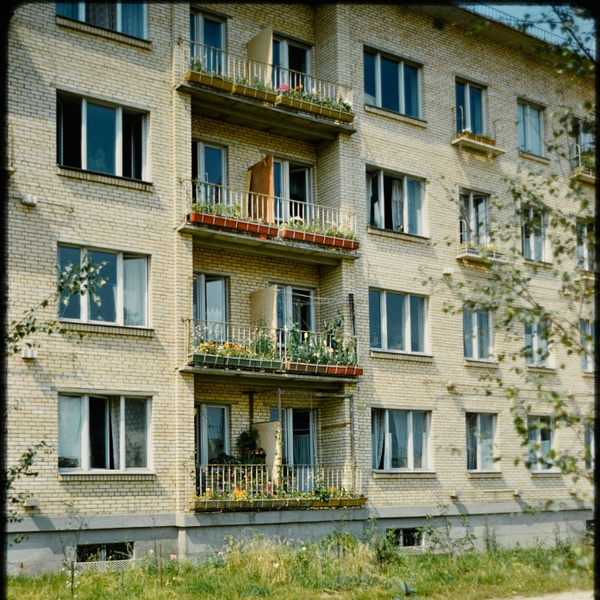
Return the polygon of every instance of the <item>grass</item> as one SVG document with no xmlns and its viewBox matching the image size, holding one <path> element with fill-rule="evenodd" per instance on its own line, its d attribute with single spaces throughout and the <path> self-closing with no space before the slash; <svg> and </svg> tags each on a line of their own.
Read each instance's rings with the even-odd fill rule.
<svg viewBox="0 0 600 600">
<path fill-rule="evenodd" d="M 255 537 L 240 539 L 227 538 L 224 550 L 198 564 L 167 559 L 158 570 L 151 554 L 123 572 L 77 575 L 72 591 L 69 572 L 32 576 L 7 577 L 7 599 L 12 600 L 71 600 L 123 600 L 130 599 L 159 600 L 190 600 L 200 598 L 215 600 L 232 600 L 240 598 L 314 600 L 332 598 L 346 600 L 398 600 L 407 597 L 402 582 L 409 582 L 416 592 L 411 598 L 439 600 L 480 600 L 558 592 L 573 589 L 593 589 L 593 559 L 591 543 L 560 542 L 553 548 L 538 547 L 531 549 L 499 549 L 493 552 L 467 552 L 459 555 L 426 553 L 418 555 L 402 553 L 400 549 L 382 548 L 382 542 L 363 542 L 342 531 L 335 531 L 316 543 Z"/>
</svg>

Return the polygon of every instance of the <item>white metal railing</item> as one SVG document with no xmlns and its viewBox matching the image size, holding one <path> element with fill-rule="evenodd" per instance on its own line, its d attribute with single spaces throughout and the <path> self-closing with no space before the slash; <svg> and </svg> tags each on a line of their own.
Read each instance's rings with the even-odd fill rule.
<svg viewBox="0 0 600 600">
<path fill-rule="evenodd" d="M 353 336 L 346 336 L 338 331 L 321 333 L 300 330 L 293 327 L 285 328 L 274 328 L 244 325 L 236 323 L 189 319 L 187 323 L 188 329 L 188 356 L 203 355 L 198 359 L 208 363 L 212 357 L 219 358 L 218 363 L 224 366 L 252 366 L 252 363 L 244 365 L 243 359 L 261 361 L 257 366 L 263 366 L 265 361 L 298 362 L 321 365 L 346 365 L 353 366 L 358 363 L 358 339 Z"/>
<path fill-rule="evenodd" d="M 502 129 L 501 124 L 496 120 L 492 121 L 491 126 L 481 132 L 475 132 L 471 129 L 465 126 L 465 122 L 464 109 L 462 105 L 450 108 L 453 114 L 453 139 L 462 136 L 470 136 L 474 139 L 487 144 L 496 145 L 498 134 Z"/>
<path fill-rule="evenodd" d="M 356 217 L 354 213 L 298 200 L 237 190 L 224 186 L 190 180 L 183 180 L 183 196 L 184 214 L 195 212 L 222 215 L 240 220 L 272 224 L 282 228 L 317 232 L 344 238 L 354 238 L 356 233 Z"/>
<path fill-rule="evenodd" d="M 182 41 L 182 53 L 185 73 L 190 70 L 219 77 L 238 85 L 244 85 L 285 95 L 292 95 L 317 105 L 328 106 L 351 112 L 352 92 L 349 87 L 300 72 L 234 55 L 223 50 L 188 41 Z"/>
<path fill-rule="evenodd" d="M 499 259 L 503 258 L 505 253 L 504 244 L 500 244 L 497 240 L 493 240 L 490 235 L 489 229 L 484 225 L 477 230 L 470 226 L 467 220 L 463 219 L 459 219 L 458 226 L 457 251 L 457 256 L 477 258 L 484 258 L 484 255 L 491 259 Z"/>
<path fill-rule="evenodd" d="M 595 150 L 592 148 L 583 148 L 578 144 L 574 144 L 574 148 L 572 163 L 573 169 L 580 169 L 580 170 L 595 176 L 596 166 Z"/>
<path fill-rule="evenodd" d="M 348 464 L 340 465 L 325 465 L 303 464 L 286 465 L 280 464 L 209 464 L 195 465 L 195 489 L 187 495 L 192 495 L 219 498 L 235 499 L 240 497 L 239 492 L 245 492 L 244 498 L 290 497 L 304 493 L 321 490 L 331 494 L 342 494 L 346 492 L 362 494 L 362 478 L 359 472 Z"/>
</svg>

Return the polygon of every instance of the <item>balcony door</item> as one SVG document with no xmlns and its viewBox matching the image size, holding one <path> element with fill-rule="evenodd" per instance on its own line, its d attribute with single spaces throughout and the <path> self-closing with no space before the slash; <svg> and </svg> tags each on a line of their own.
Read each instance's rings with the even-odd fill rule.
<svg viewBox="0 0 600 600">
<path fill-rule="evenodd" d="M 224 186 L 226 185 L 226 170 L 225 149 L 221 147 L 206 144 L 202 142 L 192 142 L 192 178 L 195 183 L 194 188 L 194 202 L 212 204 L 227 203 Z"/>
<path fill-rule="evenodd" d="M 227 321 L 228 317 L 227 304 L 227 279 L 221 276 L 202 274 L 195 274 L 193 280 L 192 298 L 193 302 L 193 315 L 196 337 L 202 339 L 196 341 L 208 341 L 223 342 L 227 340 Z"/>
<path fill-rule="evenodd" d="M 311 171 L 310 167 L 295 164 L 285 161 L 275 159 L 273 165 L 274 195 L 276 199 L 275 204 L 275 216 L 278 221 L 286 223 L 292 219 L 298 219 L 308 225 L 313 217 L 311 187 Z"/>
<path fill-rule="evenodd" d="M 190 34 L 191 46 L 190 51 L 192 59 L 201 63 L 202 68 L 211 73 L 222 73 L 225 67 L 225 58 L 223 52 L 225 45 L 225 34 L 223 22 L 207 16 L 199 12 L 192 12 L 190 15 Z"/>
</svg>

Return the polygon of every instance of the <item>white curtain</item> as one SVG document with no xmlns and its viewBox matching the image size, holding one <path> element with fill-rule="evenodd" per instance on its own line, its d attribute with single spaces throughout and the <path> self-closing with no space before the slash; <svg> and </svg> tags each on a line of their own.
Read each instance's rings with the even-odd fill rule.
<svg viewBox="0 0 600 600">
<path fill-rule="evenodd" d="M 391 199 L 392 213 L 392 227 L 393 231 L 404 231 L 404 223 L 403 214 L 404 210 L 403 191 L 402 181 L 395 178 L 392 182 L 392 195 Z"/>
<path fill-rule="evenodd" d="M 77 397 L 59 396 L 58 403 L 58 444 L 59 468 L 81 468 L 81 438 L 82 416 L 82 397 Z"/>
<path fill-rule="evenodd" d="M 391 468 L 408 468 L 408 415 L 407 411 L 392 410 L 388 412 L 389 427 L 391 442 L 391 448 L 387 449 L 389 453 L 391 449 Z"/>
<path fill-rule="evenodd" d="M 385 411 L 381 410 L 373 410 L 372 415 L 372 469 L 383 469 L 384 467 L 383 461 L 385 432 Z"/>
<path fill-rule="evenodd" d="M 120 421 L 121 411 L 121 398 L 112 398 L 109 402 L 109 409 L 110 427 L 112 439 L 112 448 L 113 464 L 110 464 L 110 458 L 106 468 L 113 469 L 121 469 L 120 455 L 120 435 L 121 425 Z"/>
<path fill-rule="evenodd" d="M 147 274 L 146 259 L 143 257 L 123 257 L 123 291 L 124 324 L 127 326 L 142 326 L 146 324 L 146 294 L 147 284 L 146 280 Z"/>
<path fill-rule="evenodd" d="M 146 399 L 138 398 L 126 398 L 125 403 L 125 468 L 142 468 L 147 466 L 147 413 L 146 409 L 147 403 Z"/>
</svg>

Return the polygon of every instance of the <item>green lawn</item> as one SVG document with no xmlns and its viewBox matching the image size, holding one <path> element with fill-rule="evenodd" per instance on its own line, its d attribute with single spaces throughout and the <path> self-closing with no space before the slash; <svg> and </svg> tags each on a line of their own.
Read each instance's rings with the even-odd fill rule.
<svg viewBox="0 0 600 600">
<path fill-rule="evenodd" d="M 72 591 L 68 570 L 62 573 L 35 577 L 18 576 L 7 579 L 7 597 L 11 600 L 107 600 L 111 599 L 178 600 L 255 598 L 309 600 L 330 598 L 354 600 L 393 600 L 407 597 L 441 600 L 479 600 L 556 592 L 572 589 L 593 589 L 593 557 L 591 544 L 563 542 L 554 548 L 514 549 L 499 549 L 493 552 L 468 552 L 461 554 L 433 554 L 409 555 L 381 542 L 361 542 L 344 532 L 336 532 L 315 543 L 264 539 L 260 537 L 229 541 L 224 551 L 196 565 L 167 559 L 161 564 L 150 554 L 123 572 L 76 575 Z M 409 582 L 414 592 L 408 596 L 402 582 Z"/>
</svg>

